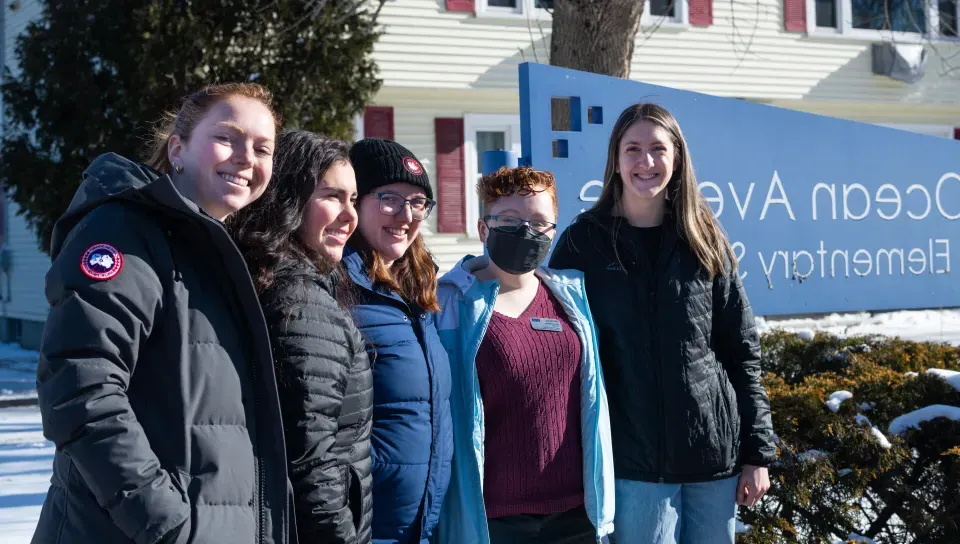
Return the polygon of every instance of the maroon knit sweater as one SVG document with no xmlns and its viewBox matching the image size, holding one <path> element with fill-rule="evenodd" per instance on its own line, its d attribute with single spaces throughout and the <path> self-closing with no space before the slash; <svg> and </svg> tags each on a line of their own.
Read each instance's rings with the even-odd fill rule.
<svg viewBox="0 0 960 544">
<path fill-rule="evenodd" d="M 484 499 L 488 518 L 522 514 L 548 514 L 565 511 L 583 504 L 583 492 L 580 411 L 580 342 L 561 305 L 541 282 L 534 300 L 524 313 L 516 319 L 494 312 L 476 358 L 476 364 L 484 409 L 485 425 Z M 562 332 L 536 331 L 530 323 L 533 317 L 556 319 L 561 323 Z"/>
</svg>

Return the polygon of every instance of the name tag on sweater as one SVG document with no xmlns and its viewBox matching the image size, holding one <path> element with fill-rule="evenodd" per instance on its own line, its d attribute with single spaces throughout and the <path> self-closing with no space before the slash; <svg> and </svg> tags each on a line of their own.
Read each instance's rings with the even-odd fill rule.
<svg viewBox="0 0 960 544">
<path fill-rule="evenodd" d="M 531 325 L 534 330 L 543 331 L 562 332 L 562 326 L 560 320 L 534 317 L 531 320 Z"/>
</svg>

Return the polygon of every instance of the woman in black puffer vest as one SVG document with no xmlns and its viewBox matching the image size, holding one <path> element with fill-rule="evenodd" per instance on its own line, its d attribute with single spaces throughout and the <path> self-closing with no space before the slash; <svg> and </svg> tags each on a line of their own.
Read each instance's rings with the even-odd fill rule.
<svg viewBox="0 0 960 544">
<path fill-rule="evenodd" d="M 233 218 L 230 227 L 254 277 L 269 328 L 277 373 L 288 458 L 288 468 L 295 494 L 296 526 L 300 542 L 347 543 L 369 543 L 371 536 L 371 476 L 370 441 L 373 396 L 371 367 L 360 332 L 338 302 L 345 299 L 339 265 L 344 245 L 356 227 L 356 183 L 346 144 L 305 131 L 289 131 L 279 138 L 274 161 L 274 180 L 258 204 Z"/>
</svg>

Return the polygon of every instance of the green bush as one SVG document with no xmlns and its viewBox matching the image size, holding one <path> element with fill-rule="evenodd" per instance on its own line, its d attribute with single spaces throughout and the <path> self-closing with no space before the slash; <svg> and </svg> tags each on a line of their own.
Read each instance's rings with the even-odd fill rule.
<svg viewBox="0 0 960 544">
<path fill-rule="evenodd" d="M 960 348 L 874 336 L 840 338 L 820 333 L 809 341 L 789 332 L 775 331 L 762 335 L 764 383 L 771 400 L 773 422 L 778 444 L 779 460 L 770 470 L 772 487 L 765 498 L 754 509 L 740 508 L 740 519 L 751 528 L 738 536 L 738 544 L 833 543 L 857 534 L 881 544 L 960 543 L 960 422 L 944 417 L 934 418 L 900 434 L 890 433 L 890 425 L 897 417 L 931 405 L 960 407 L 960 392 L 941 377 L 926 372 L 930 369 L 960 370 Z M 832 393 L 842 390 L 853 394 L 834 411 L 826 404 Z"/>
</svg>

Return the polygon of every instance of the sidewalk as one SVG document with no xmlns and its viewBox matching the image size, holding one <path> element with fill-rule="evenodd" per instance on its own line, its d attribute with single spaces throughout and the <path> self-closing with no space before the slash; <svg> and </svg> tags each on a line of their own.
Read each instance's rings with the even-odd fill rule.
<svg viewBox="0 0 960 544">
<path fill-rule="evenodd" d="M 12 406 L 36 404 L 36 367 L 39 355 L 36 351 L 26 350 L 14 344 L 0 344 L 0 408 Z"/>
<path fill-rule="evenodd" d="M 32 537 L 49 484 L 55 447 L 43 438 L 39 410 L 35 407 L 19 407 L 0 410 L 0 536 L 0 540 L 6 544 L 29 544 Z"/>
</svg>

